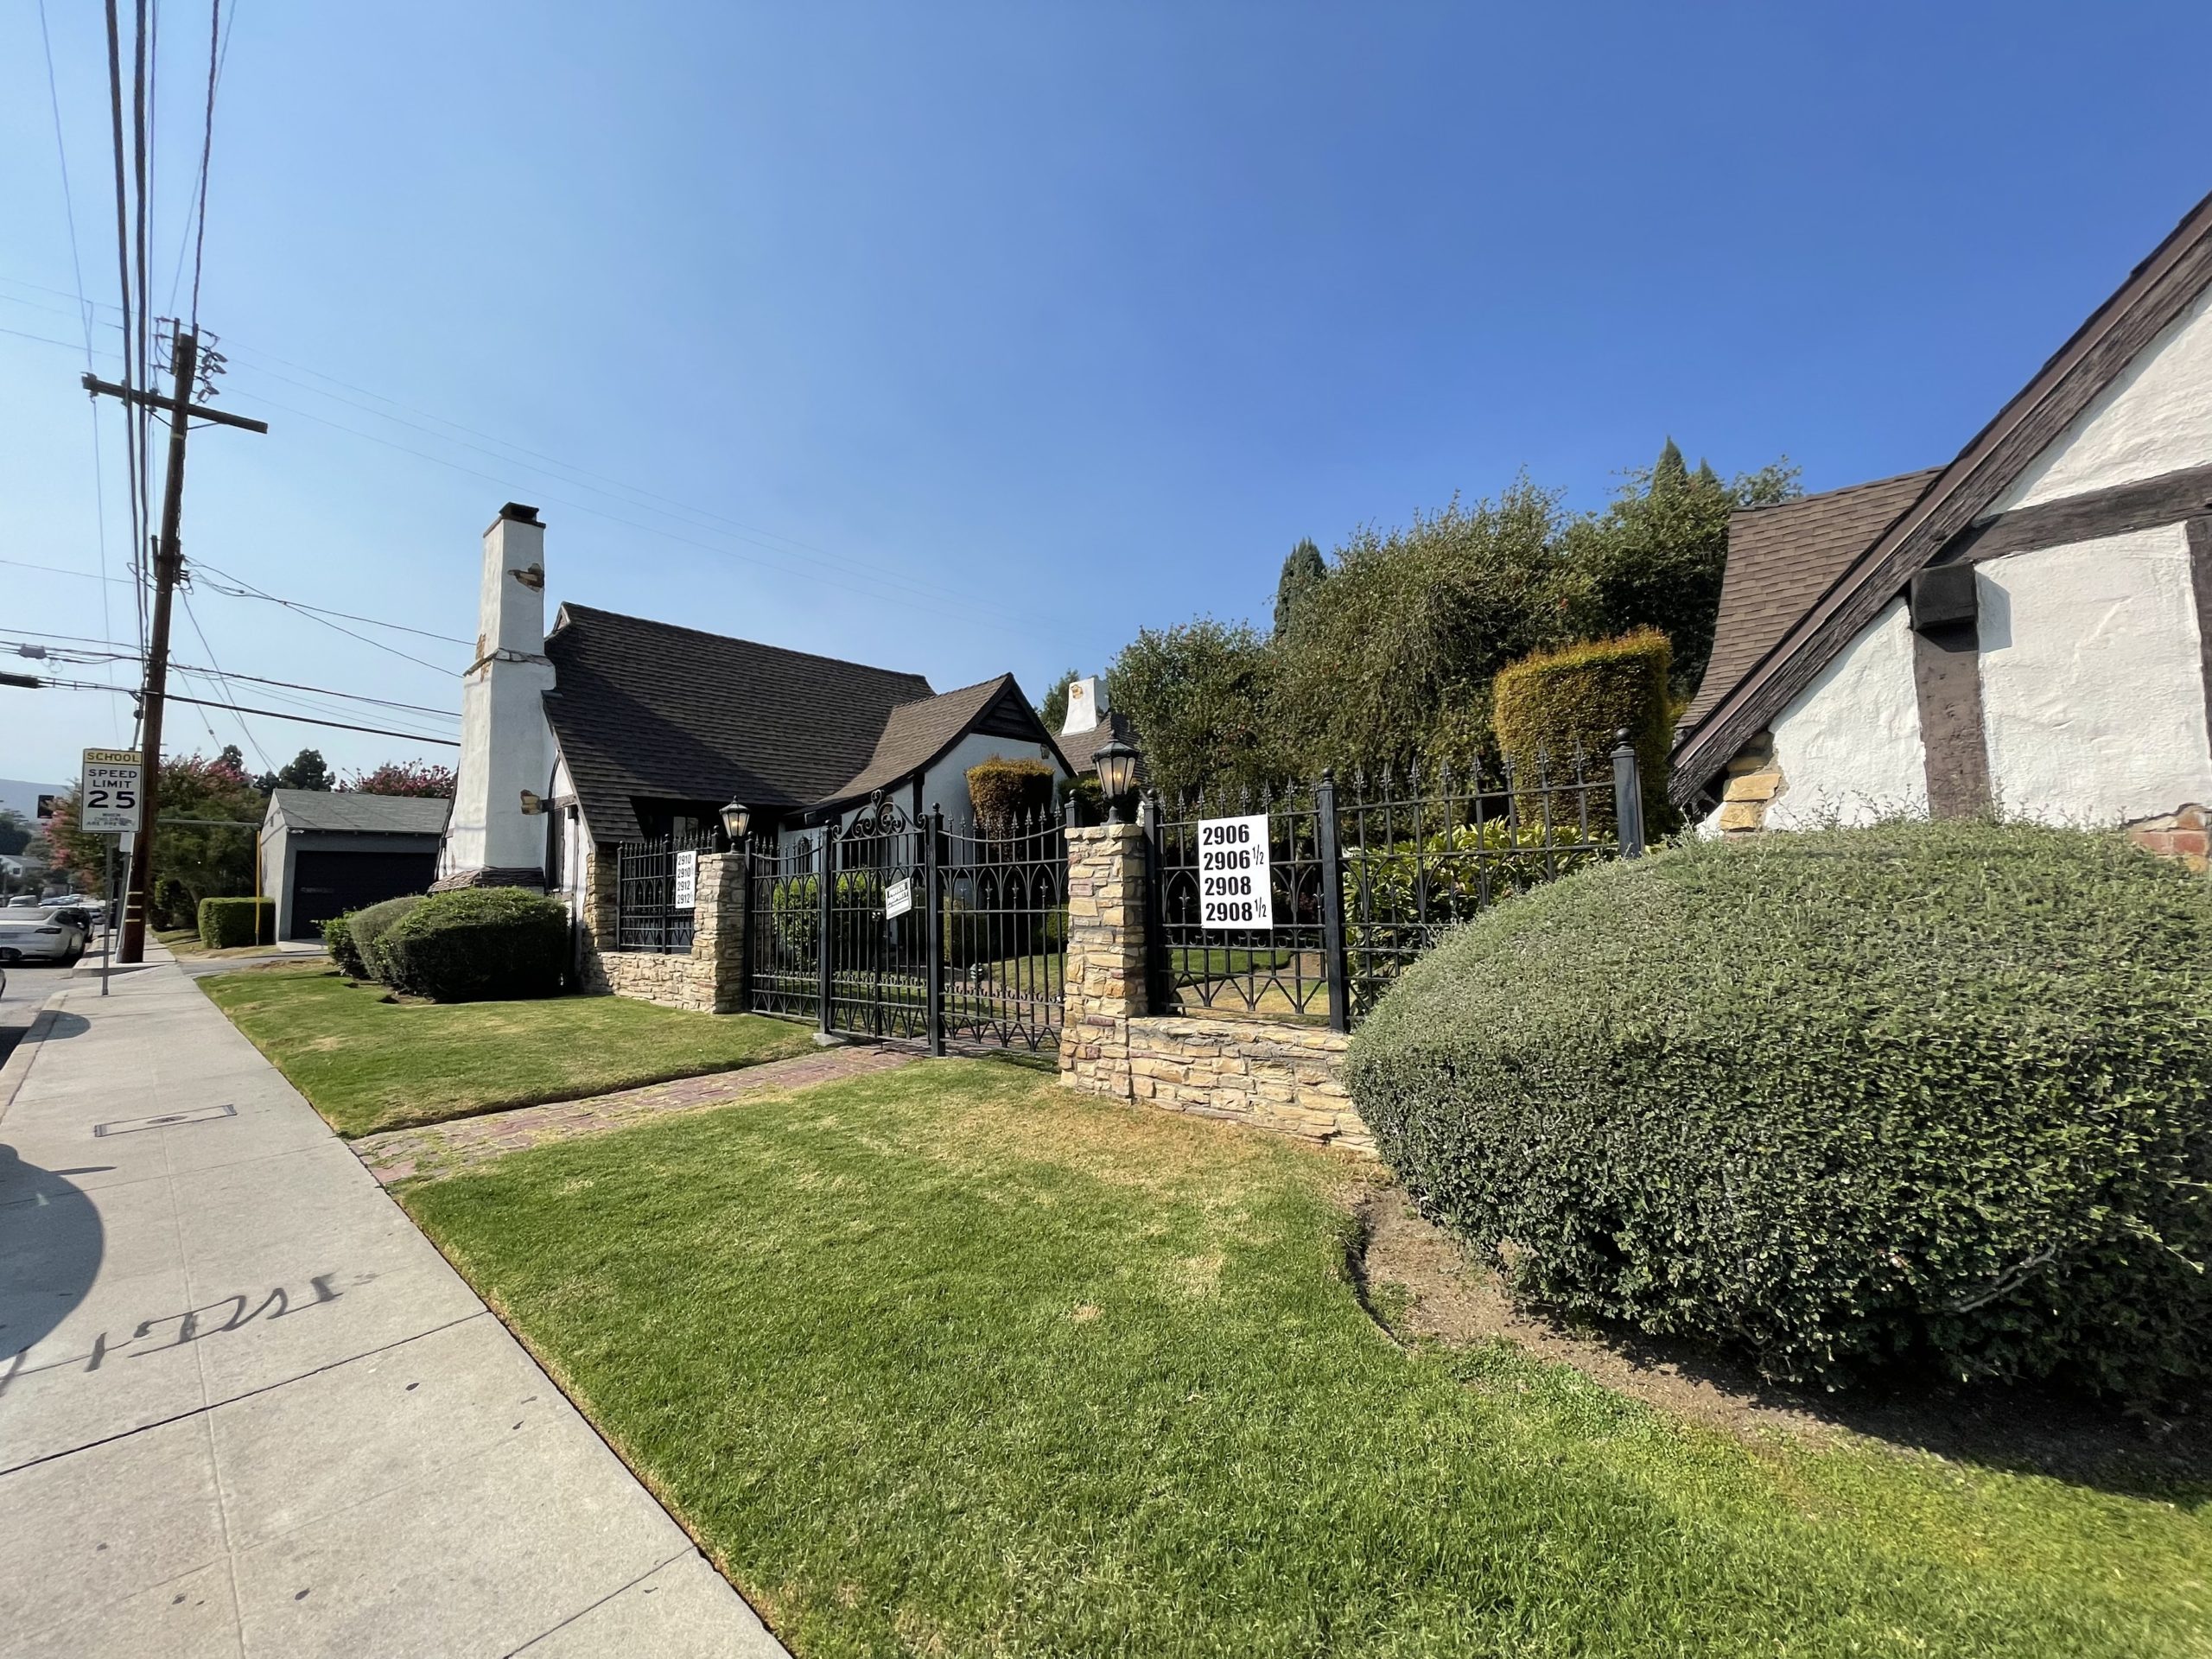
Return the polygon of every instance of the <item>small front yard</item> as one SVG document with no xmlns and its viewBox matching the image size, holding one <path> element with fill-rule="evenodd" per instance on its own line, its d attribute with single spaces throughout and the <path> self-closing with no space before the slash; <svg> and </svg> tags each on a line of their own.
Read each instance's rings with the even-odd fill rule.
<svg viewBox="0 0 2212 1659">
<path fill-rule="evenodd" d="M 899 1652 L 1192 1655 L 2178 1655 L 2206 1652 L 2212 1542 L 2205 1493 L 2010 1472 L 1871 1443 L 1736 1434 L 1679 1421 L 1506 1346 L 1401 1348 L 1377 1331 L 1345 1269 L 1370 1168 L 1233 1128 L 1085 1100 L 1010 1066 L 946 1060 L 510 1156 L 480 1172 L 399 1190 L 412 1214 L 532 1345 L 646 1481 L 680 1513 L 800 1658 Z M 569 1039 L 560 1064 L 588 1064 L 591 1045 Z"/>
<path fill-rule="evenodd" d="M 571 1098 L 740 1067 L 810 1051 L 810 1033 L 804 1027 L 755 1016 L 695 1014 L 611 996 L 442 1004 L 391 1001 L 381 985 L 349 983 L 321 961 L 217 974 L 198 982 L 206 992 L 342 1135 L 352 1137 L 505 1108 Z"/>
</svg>

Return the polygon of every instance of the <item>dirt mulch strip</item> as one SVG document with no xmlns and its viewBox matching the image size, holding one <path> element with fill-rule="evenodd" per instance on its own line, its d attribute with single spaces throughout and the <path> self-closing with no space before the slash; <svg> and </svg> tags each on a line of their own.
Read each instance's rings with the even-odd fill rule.
<svg viewBox="0 0 2212 1659">
<path fill-rule="evenodd" d="M 1461 1345 L 1502 1338 L 1544 1360 L 1572 1366 L 1593 1381 L 1669 1414 L 1746 1437 L 1770 1431 L 1823 1443 L 1853 1435 L 1959 1459 L 2079 1482 L 2169 1496 L 2177 1485 L 2212 1489 L 2212 1407 L 2163 1417 L 2126 1414 L 2110 1404 L 2042 1389 L 1929 1386 L 1882 1393 L 1818 1395 L 1775 1386 L 1692 1346 L 1620 1329 L 1571 1325 L 1515 1306 L 1496 1272 L 1470 1257 L 1454 1240 L 1413 1211 L 1401 1188 L 1376 1189 L 1362 1206 L 1366 1238 L 1359 1269 L 1373 1308 L 1405 1299 L 1383 1323 L 1395 1338 Z"/>
</svg>

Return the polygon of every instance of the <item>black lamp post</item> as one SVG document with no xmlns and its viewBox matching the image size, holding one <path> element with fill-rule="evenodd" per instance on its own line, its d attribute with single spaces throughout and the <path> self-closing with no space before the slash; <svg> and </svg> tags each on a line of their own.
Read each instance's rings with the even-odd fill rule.
<svg viewBox="0 0 2212 1659">
<path fill-rule="evenodd" d="M 1140 751 L 1116 737 L 1094 752 L 1102 794 L 1109 808 L 1108 823 L 1122 823 L 1122 804 L 1135 792 Z"/>
<path fill-rule="evenodd" d="M 722 827 L 734 849 L 741 846 L 748 831 L 751 814 L 749 807 L 734 799 L 719 810 Z"/>
</svg>

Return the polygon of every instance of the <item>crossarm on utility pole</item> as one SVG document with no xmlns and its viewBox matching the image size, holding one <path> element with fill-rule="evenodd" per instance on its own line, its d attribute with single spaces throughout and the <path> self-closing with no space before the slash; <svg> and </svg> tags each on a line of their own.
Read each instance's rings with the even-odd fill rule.
<svg viewBox="0 0 2212 1659">
<path fill-rule="evenodd" d="M 180 409 L 188 416 L 264 435 L 270 430 L 266 423 L 208 406 L 181 402 L 181 391 L 177 397 L 165 397 L 156 392 L 124 387 L 86 373 L 80 377 L 80 383 L 91 394 L 112 396 L 125 402 L 160 410 L 173 414 Z"/>
<path fill-rule="evenodd" d="M 173 592 L 182 569 L 180 531 L 187 435 L 193 416 L 263 434 L 267 423 L 193 404 L 190 396 L 199 360 L 199 336 L 177 324 L 171 337 L 175 392 L 166 398 L 155 391 L 115 385 L 85 374 L 81 382 L 92 394 L 115 396 L 127 404 L 162 410 L 171 415 L 161 529 L 154 556 L 156 586 L 145 668 L 142 728 L 142 822 L 134 839 L 127 880 L 118 960 L 127 964 L 143 960 L 146 912 L 158 823 L 159 774 Z"/>
</svg>

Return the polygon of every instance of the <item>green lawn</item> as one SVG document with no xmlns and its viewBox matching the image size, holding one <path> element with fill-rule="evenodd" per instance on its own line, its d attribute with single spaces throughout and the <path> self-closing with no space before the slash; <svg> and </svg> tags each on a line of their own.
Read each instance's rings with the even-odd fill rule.
<svg viewBox="0 0 2212 1659">
<path fill-rule="evenodd" d="M 381 986 L 350 983 L 320 962 L 221 974 L 201 979 L 199 984 L 340 1133 L 349 1137 L 506 1107 L 577 1097 L 656 1082 L 735 1068 L 807 1051 L 811 1042 L 806 1028 L 757 1016 L 690 1014 L 612 995 L 437 1005 L 386 1001 Z"/>
<path fill-rule="evenodd" d="M 1745 1440 L 1676 1421 L 1506 1349 L 1402 1351 L 1370 1325 L 1344 1271 L 1358 1167 L 1230 1128 L 1085 1100 L 1032 1075 L 987 1062 L 944 1061 L 509 1156 L 483 1171 L 402 1191 L 403 1201 L 715 1555 L 797 1654 L 1463 1655 L 2203 1655 L 2212 1534 L 2197 1494 L 2173 1504 L 1868 1446 Z"/>
</svg>

